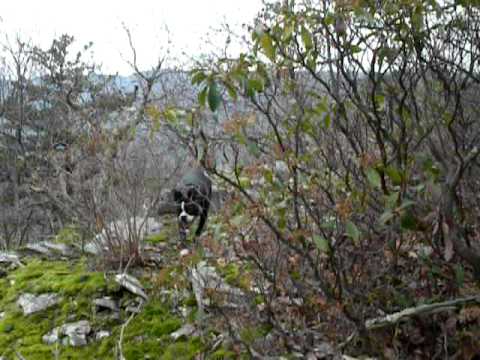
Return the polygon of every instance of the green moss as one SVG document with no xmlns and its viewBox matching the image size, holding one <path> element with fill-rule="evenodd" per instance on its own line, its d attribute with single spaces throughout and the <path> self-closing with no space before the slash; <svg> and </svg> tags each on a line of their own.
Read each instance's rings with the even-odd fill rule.
<svg viewBox="0 0 480 360">
<path fill-rule="evenodd" d="M 171 319 L 166 319 L 165 321 L 157 323 L 152 326 L 151 334 L 155 336 L 161 337 L 161 336 L 170 334 L 171 333 L 180 328 L 182 324 L 181 320 L 177 318 L 173 318 Z"/>
<path fill-rule="evenodd" d="M 126 330 L 125 335 L 125 339 L 132 339 L 138 336 L 145 336 L 158 338 L 169 334 L 177 329 L 181 326 L 181 320 L 170 313 L 170 309 L 168 305 L 157 300 L 152 300 L 145 308 L 130 324 Z"/>
<path fill-rule="evenodd" d="M 55 241 L 59 243 L 70 244 L 80 244 L 82 240 L 82 238 L 81 234 L 79 230 L 76 226 L 70 225 L 72 226 L 67 226 L 60 230 L 56 236 Z"/>
<path fill-rule="evenodd" d="M 240 266 L 235 263 L 229 263 L 218 270 L 226 282 L 228 284 L 232 286 L 238 287 L 242 289 L 249 290 L 251 285 L 251 271 L 248 267 L 244 265 Z"/>
<path fill-rule="evenodd" d="M 72 265 L 66 262 L 59 261 L 51 262 L 37 260 L 33 260 L 24 267 L 18 269 L 8 276 L 8 282 L 13 285 L 8 289 L 4 301 L 11 302 L 15 299 L 19 293 L 28 292 L 39 294 L 49 292 L 53 292 L 57 293 L 61 296 L 90 296 L 96 293 L 105 291 L 107 287 L 103 273 L 95 272 L 88 272 L 85 266 L 82 262 Z"/>
<path fill-rule="evenodd" d="M 22 358 L 36 360 L 53 358 L 53 352 L 54 350 L 50 347 L 45 345 L 37 344 L 26 348 L 24 347 L 18 352 L 24 357 Z"/>
<path fill-rule="evenodd" d="M 42 337 L 55 327 L 63 325 L 66 321 L 75 321 L 81 319 L 90 319 L 92 315 L 92 308 L 91 301 L 95 294 L 101 294 L 109 290 L 104 279 L 103 273 L 91 272 L 87 271 L 84 263 L 80 261 L 74 264 L 60 261 L 46 261 L 34 260 L 29 262 L 24 266 L 10 273 L 6 279 L 0 282 L 0 309 L 6 312 L 5 318 L 0 321 L 0 344 L 1 354 L 7 359 L 16 358 L 14 354 L 16 350 L 28 360 L 45 359 L 54 358 L 56 346 L 43 344 Z M 25 317 L 16 304 L 20 295 L 27 292 L 36 293 L 54 292 L 60 295 L 62 300 L 60 304 L 37 313 Z M 85 347 L 72 349 L 63 346 L 57 347 L 60 352 L 59 358 L 74 359 L 101 358 L 113 358 L 113 346 L 103 346 L 103 341 Z M 90 322 L 95 326 L 95 321 Z"/>
<path fill-rule="evenodd" d="M 250 326 L 243 328 L 240 332 L 240 336 L 242 340 L 243 341 L 248 344 L 252 344 L 253 343 L 257 340 L 262 338 L 268 334 L 271 330 L 271 326 L 267 325 L 263 325 L 265 326 Z"/>
<path fill-rule="evenodd" d="M 193 338 L 187 341 L 182 341 L 171 344 L 167 347 L 160 359 L 165 360 L 193 359 L 198 354 L 203 350 L 203 346 L 199 338 Z"/>
<path fill-rule="evenodd" d="M 57 261 L 48 261 L 32 260 L 23 267 L 9 273 L 7 277 L 0 280 L 0 311 L 7 313 L 0 323 L 0 355 L 8 360 L 16 358 L 16 351 L 28 360 L 35 360 L 56 358 L 63 359 L 115 359 L 115 350 L 120 334 L 121 328 L 117 322 L 108 317 L 94 316 L 92 309 L 92 300 L 98 296 L 104 296 L 118 290 L 118 286 L 108 286 L 103 273 L 89 272 L 84 262 L 80 261 L 76 263 Z M 122 346 L 124 355 L 127 360 L 150 358 L 151 359 L 192 359 L 202 351 L 202 342 L 197 338 L 174 342 L 169 335 L 183 325 L 182 319 L 172 313 L 170 304 L 152 297 L 141 313 L 134 317 L 125 329 Z M 42 337 L 56 327 L 68 322 L 77 321 L 83 319 L 89 320 L 94 330 L 107 329 L 112 330 L 112 335 L 97 342 L 90 343 L 86 346 L 75 348 L 58 344 L 48 345 L 43 343 Z M 60 295 L 62 299 L 60 303 L 41 312 L 25 316 L 16 304 L 19 296 L 26 292 L 37 293 L 54 292 Z M 168 286 L 179 286 L 179 281 L 186 281 L 182 265 L 177 265 L 166 272 Z M 187 298 L 188 301 L 194 302 L 194 298 Z"/>
<path fill-rule="evenodd" d="M 199 340 L 190 340 L 184 343 L 174 344 L 170 336 L 171 333 L 179 328 L 182 324 L 181 319 L 171 314 L 169 305 L 156 300 L 154 300 L 147 305 L 142 313 L 137 316 L 125 330 L 123 348 L 126 359 L 152 358 L 153 359 L 163 358 L 161 354 L 169 359 L 171 354 L 177 354 L 177 359 L 189 359 L 198 353 L 201 344 Z"/>
<path fill-rule="evenodd" d="M 153 234 L 146 237 L 144 241 L 149 244 L 154 245 L 167 242 L 172 239 L 174 239 L 178 236 L 177 233 L 177 227 L 176 222 L 174 218 L 169 219 L 164 217 L 165 222 L 163 224 L 162 230 L 157 234 Z"/>
<path fill-rule="evenodd" d="M 193 307 L 197 306 L 197 302 L 194 294 L 193 294 L 183 300 L 183 305 L 191 307 Z"/>
<path fill-rule="evenodd" d="M 233 285 L 235 285 L 240 275 L 240 270 L 238 266 L 234 263 L 230 263 L 224 267 L 222 272 L 225 280 L 228 284 Z"/>
<path fill-rule="evenodd" d="M 170 234 L 166 231 L 164 231 L 158 234 L 152 235 L 151 235 L 145 238 L 144 241 L 149 244 L 154 245 L 161 243 L 167 242 L 169 240 L 170 236 Z"/>
<path fill-rule="evenodd" d="M 227 350 L 227 349 L 222 348 L 212 353 L 209 357 L 210 360 L 219 360 L 234 359 L 237 357 L 235 352 L 231 351 Z"/>
</svg>

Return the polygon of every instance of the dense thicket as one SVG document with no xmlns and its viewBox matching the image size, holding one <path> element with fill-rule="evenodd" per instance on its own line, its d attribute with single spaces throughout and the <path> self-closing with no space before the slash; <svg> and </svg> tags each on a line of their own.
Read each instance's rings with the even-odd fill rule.
<svg viewBox="0 0 480 360">
<path fill-rule="evenodd" d="M 33 224 L 50 235 L 70 222 L 90 232 L 121 215 L 134 216 L 145 203 L 154 208 L 160 191 L 174 169 L 181 149 L 203 159 L 217 186 L 224 189 L 230 200 L 211 222 L 202 243 L 213 255 L 230 260 L 239 283 L 248 294 L 250 312 L 218 308 L 233 339 L 252 355 L 310 354 L 323 338 L 350 352 L 389 357 L 469 357 L 480 350 L 478 307 L 413 317 L 403 325 L 387 324 L 374 331 L 367 320 L 421 304 L 474 295 L 480 275 L 479 210 L 479 106 L 480 10 L 476 2 L 420 0 L 390 1 L 303 1 L 267 4 L 248 31 L 247 50 L 236 58 L 218 54 L 198 63 L 191 73 L 194 89 L 166 92 L 163 86 L 155 100 L 149 95 L 161 78 L 161 63 L 148 74 L 133 67 L 145 87 L 136 111 L 126 116 L 134 125 L 107 134 L 99 122 L 113 111 L 132 105 L 132 94 L 121 93 L 108 79 L 93 79 L 94 71 L 80 56 L 67 61 L 68 36 L 55 41 L 50 49 L 41 50 L 19 42 L 8 51 L 15 66 L 1 80 L 0 106 L 2 126 L 0 155 L 2 159 L 2 247 L 8 248 L 26 241 Z M 140 168 L 131 165 L 147 158 L 144 152 L 127 151 L 143 122 L 152 133 L 163 132 L 173 145 L 152 155 L 163 172 L 151 174 L 153 161 Z M 66 173 L 72 154 L 77 165 L 83 155 L 89 157 L 89 167 L 59 184 L 44 184 L 54 170 Z M 61 152 L 63 170 L 50 160 L 52 143 L 75 144 L 75 153 Z M 52 214 L 31 222 L 38 206 Z M 242 329 L 256 329 L 253 336 L 242 336 Z M 197 91 L 199 107 L 190 100 Z M 138 256 L 138 249 L 130 249 L 127 255 Z M 158 176 L 167 178 L 152 187 Z"/>
</svg>

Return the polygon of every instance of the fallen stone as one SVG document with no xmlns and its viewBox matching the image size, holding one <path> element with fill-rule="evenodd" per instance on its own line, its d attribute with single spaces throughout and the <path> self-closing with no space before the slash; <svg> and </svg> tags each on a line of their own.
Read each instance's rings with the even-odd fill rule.
<svg viewBox="0 0 480 360">
<path fill-rule="evenodd" d="M 64 345 L 68 344 L 74 347 L 84 346 L 87 345 L 87 336 L 91 331 L 91 327 L 89 322 L 85 320 L 83 320 L 76 322 L 72 323 L 68 323 L 54 329 L 49 333 L 42 337 L 43 342 L 49 345 L 51 345 L 60 341 Z"/>
<path fill-rule="evenodd" d="M 51 293 L 36 295 L 28 293 L 24 293 L 26 294 L 21 295 L 17 301 L 17 303 L 22 309 L 25 315 L 29 315 L 36 312 L 42 311 L 46 309 L 59 303 L 61 299 L 57 294 Z"/>
<path fill-rule="evenodd" d="M 144 300 L 142 298 L 138 297 L 138 298 L 128 301 L 126 305 L 125 303 L 125 312 L 129 313 L 133 313 L 138 314 L 140 313 L 142 309 L 144 304 Z"/>
<path fill-rule="evenodd" d="M 42 255 L 48 255 L 50 254 L 50 250 L 41 243 L 31 243 L 24 246 L 23 250 L 31 251 Z"/>
<path fill-rule="evenodd" d="M 180 257 L 185 257 L 189 255 L 190 255 L 190 253 L 189 249 L 182 249 L 180 252 Z"/>
<path fill-rule="evenodd" d="M 157 234 L 162 230 L 163 225 L 154 218 L 150 217 L 132 217 L 127 219 L 120 219 L 112 222 L 106 225 L 103 230 L 95 235 L 95 241 L 99 244 L 105 244 L 114 238 L 116 242 L 122 242 L 128 240 L 133 236 L 143 238 L 150 235 Z"/>
<path fill-rule="evenodd" d="M 74 249 L 66 244 L 61 243 L 45 242 L 43 245 L 47 248 L 66 257 L 70 257 L 74 255 Z"/>
<path fill-rule="evenodd" d="M 203 308 L 210 305 L 210 300 L 203 295 L 207 291 L 213 290 L 217 293 L 224 295 L 230 298 L 244 296 L 244 293 L 239 289 L 231 286 L 224 281 L 218 274 L 213 266 L 209 266 L 205 261 L 201 261 L 194 267 L 191 270 L 190 278 L 195 297 L 200 310 L 203 311 Z M 229 304 L 223 304 L 226 306 L 237 307 L 236 303 L 231 303 Z"/>
<path fill-rule="evenodd" d="M 32 243 L 25 245 L 22 249 L 22 251 L 31 252 L 41 255 L 49 257 L 61 256 L 66 257 L 72 257 L 75 253 L 74 249 L 66 244 L 50 242 L 48 240 L 43 242 L 36 243 Z"/>
<path fill-rule="evenodd" d="M 95 242 L 90 242 L 86 244 L 85 244 L 83 248 L 83 251 L 88 254 L 93 255 L 99 255 L 101 251 L 101 247 Z"/>
<path fill-rule="evenodd" d="M 0 252 L 0 263 L 15 264 L 20 264 L 20 259 L 18 255 L 16 254 L 10 253 Z"/>
<path fill-rule="evenodd" d="M 196 329 L 195 328 L 192 324 L 186 324 L 176 331 L 170 334 L 170 337 L 175 341 L 184 336 L 188 336 L 186 337 L 193 335 Z"/>
<path fill-rule="evenodd" d="M 94 304 L 99 310 L 103 309 L 107 309 L 112 311 L 115 312 L 119 312 L 120 310 L 118 303 L 118 302 L 107 296 L 108 297 L 98 298 L 94 300 Z"/>
<path fill-rule="evenodd" d="M 143 289 L 143 287 L 139 281 L 139 280 L 132 276 L 127 274 L 117 274 L 115 277 L 115 281 L 120 285 L 132 293 L 141 297 L 145 300 L 149 300 L 147 295 Z"/>
<path fill-rule="evenodd" d="M 99 341 L 104 338 L 111 336 L 111 334 L 110 332 L 105 330 L 100 330 L 102 331 L 98 331 L 95 335 L 95 340 L 98 341 Z"/>
<path fill-rule="evenodd" d="M 47 344 L 50 345 L 54 344 L 58 342 L 60 337 L 59 330 L 60 332 L 60 327 L 58 327 L 54 329 L 49 333 L 47 334 L 42 337 L 42 341 Z"/>
</svg>

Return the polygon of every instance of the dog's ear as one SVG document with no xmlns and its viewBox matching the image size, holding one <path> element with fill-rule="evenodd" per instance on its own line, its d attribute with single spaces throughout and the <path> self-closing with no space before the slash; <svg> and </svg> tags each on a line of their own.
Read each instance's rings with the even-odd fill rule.
<svg viewBox="0 0 480 360">
<path fill-rule="evenodd" d="M 174 201 L 177 202 L 181 202 L 183 200 L 183 196 L 181 192 L 178 190 L 177 189 L 173 189 L 172 192 L 172 196 Z"/>
</svg>

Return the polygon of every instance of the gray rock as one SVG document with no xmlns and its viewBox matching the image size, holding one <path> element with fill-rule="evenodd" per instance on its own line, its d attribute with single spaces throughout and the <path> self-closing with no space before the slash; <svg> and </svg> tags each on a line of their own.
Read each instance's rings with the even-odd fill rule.
<svg viewBox="0 0 480 360">
<path fill-rule="evenodd" d="M 123 287 L 132 293 L 141 297 L 145 300 L 149 300 L 147 295 L 143 289 L 143 287 L 139 281 L 139 280 L 130 275 L 126 274 L 117 274 L 115 277 L 115 281 Z"/>
<path fill-rule="evenodd" d="M 218 274 L 213 266 L 208 266 L 205 261 L 201 261 L 194 267 L 191 270 L 190 278 L 197 303 L 201 312 L 203 308 L 210 305 L 209 299 L 204 297 L 205 290 L 214 290 L 215 292 L 224 294 L 231 298 L 234 297 L 241 297 L 245 295 L 240 289 L 233 287 L 226 283 Z M 233 303 L 223 305 L 233 307 L 238 307 Z"/>
<path fill-rule="evenodd" d="M 133 299 L 127 302 L 124 306 L 127 313 L 132 313 L 139 314 L 141 311 L 144 304 L 144 299 L 140 297 L 135 298 L 137 299 Z"/>
<path fill-rule="evenodd" d="M 99 298 L 95 299 L 94 302 L 95 306 L 99 309 L 108 309 L 114 312 L 116 312 L 120 311 L 120 309 L 117 301 L 113 300 L 112 298 L 107 296 L 108 297 Z"/>
<path fill-rule="evenodd" d="M 101 247 L 95 242 L 90 242 L 86 244 L 85 243 L 83 250 L 85 253 L 93 255 L 99 255 L 101 251 Z"/>
<path fill-rule="evenodd" d="M 185 325 L 176 331 L 170 334 L 170 337 L 175 341 L 182 337 L 183 336 L 188 336 L 186 337 L 193 335 L 196 329 L 195 328 L 192 324 L 187 324 Z"/>
<path fill-rule="evenodd" d="M 74 256 L 75 252 L 73 248 L 66 244 L 61 243 L 45 242 L 43 245 L 47 248 L 57 253 L 63 255 L 61 256 L 69 257 Z"/>
<path fill-rule="evenodd" d="M 143 238 L 149 235 L 160 233 L 163 225 L 154 218 L 150 217 L 132 217 L 125 219 L 120 219 L 107 224 L 101 232 L 95 235 L 95 243 L 100 244 L 105 244 L 109 242 L 109 240 L 113 239 L 118 242 L 128 241 L 133 236 Z"/>
<path fill-rule="evenodd" d="M 24 293 L 26 294 L 21 295 L 17 301 L 17 303 L 22 309 L 25 315 L 27 315 L 44 310 L 50 307 L 59 303 L 61 299 L 57 294 L 51 293 L 36 295 L 28 293 Z"/>
<path fill-rule="evenodd" d="M 49 257 L 61 256 L 65 257 L 69 257 L 74 256 L 75 252 L 72 247 L 65 244 L 59 243 L 55 243 L 47 241 L 36 243 L 31 243 L 24 246 L 23 251 L 31 252 L 35 253 Z"/>
<path fill-rule="evenodd" d="M 99 341 L 104 338 L 111 336 L 111 334 L 110 332 L 105 330 L 100 330 L 102 331 L 98 331 L 95 335 L 95 340 L 98 341 Z"/>
<path fill-rule="evenodd" d="M 23 249 L 26 250 L 43 255 L 48 255 L 50 254 L 50 250 L 41 243 L 31 243 L 26 245 L 25 245 Z"/>
<path fill-rule="evenodd" d="M 59 326 L 58 328 L 56 328 L 49 333 L 45 335 L 42 337 L 42 341 L 48 345 L 51 345 L 57 343 L 59 340 L 60 336 L 59 332 L 60 328 Z"/>
<path fill-rule="evenodd" d="M 0 252 L 0 263 L 13 264 L 20 264 L 20 259 L 18 255 L 13 253 Z"/>
<path fill-rule="evenodd" d="M 51 345 L 60 341 L 64 345 L 70 345 L 76 347 L 83 346 L 87 345 L 87 337 L 91 331 L 91 327 L 89 322 L 85 320 L 83 320 L 76 322 L 72 323 L 68 323 L 54 329 L 49 333 L 43 336 L 42 339 L 44 343 Z"/>
</svg>

